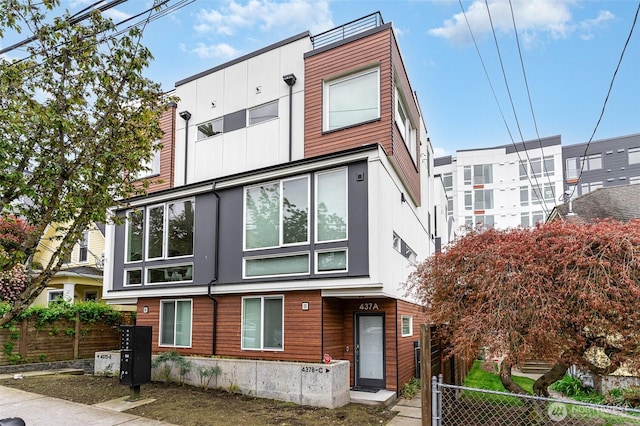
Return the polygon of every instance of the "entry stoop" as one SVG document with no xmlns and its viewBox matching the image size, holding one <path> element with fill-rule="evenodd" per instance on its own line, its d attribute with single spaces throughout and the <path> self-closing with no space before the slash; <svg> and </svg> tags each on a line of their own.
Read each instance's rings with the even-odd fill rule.
<svg viewBox="0 0 640 426">
<path fill-rule="evenodd" d="M 397 395 L 395 391 L 381 389 L 374 392 L 364 391 L 350 390 L 350 402 L 352 403 L 385 407 L 389 406 L 396 402 L 397 398 Z"/>
</svg>

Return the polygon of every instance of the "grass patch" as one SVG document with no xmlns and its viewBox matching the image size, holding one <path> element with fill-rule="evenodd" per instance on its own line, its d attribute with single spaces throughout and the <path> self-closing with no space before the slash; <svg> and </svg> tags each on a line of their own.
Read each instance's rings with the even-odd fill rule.
<svg viewBox="0 0 640 426">
<path fill-rule="evenodd" d="M 498 374 L 488 371 L 482 365 L 483 361 L 475 361 L 473 366 L 464 382 L 464 386 L 479 389 L 496 391 L 501 392 L 508 392 L 502 384 Z M 475 400 L 499 404 L 512 405 L 522 405 L 520 398 L 500 395 L 490 394 L 465 390 L 462 394 L 463 397 Z M 530 394 L 533 395 L 533 385 L 535 381 L 526 377 L 516 376 L 512 376 L 513 381 L 519 385 Z"/>
</svg>

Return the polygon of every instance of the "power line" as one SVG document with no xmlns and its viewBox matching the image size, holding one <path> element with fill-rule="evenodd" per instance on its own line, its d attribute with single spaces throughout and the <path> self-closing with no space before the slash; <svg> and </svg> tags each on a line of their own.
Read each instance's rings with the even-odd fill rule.
<svg viewBox="0 0 640 426">
<path fill-rule="evenodd" d="M 586 145 L 581 162 L 580 170 L 573 189 L 569 195 L 569 199 L 572 197 L 577 187 L 583 172 L 588 149 L 594 137 L 602 119 L 613 87 L 614 82 L 633 33 L 640 10 L 640 3 L 639 1 L 629 34 L 626 40 L 618 61 L 610 82 L 606 96 L 599 116 L 593 131 Z"/>
</svg>

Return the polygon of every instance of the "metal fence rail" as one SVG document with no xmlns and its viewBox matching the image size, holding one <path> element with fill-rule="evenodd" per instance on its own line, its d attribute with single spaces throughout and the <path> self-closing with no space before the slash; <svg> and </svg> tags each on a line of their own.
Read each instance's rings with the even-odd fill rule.
<svg viewBox="0 0 640 426">
<path fill-rule="evenodd" d="M 627 407 L 598 405 L 569 400 L 564 400 L 470 388 L 442 383 L 442 374 L 438 379 L 434 376 L 431 383 L 432 395 L 432 426 L 466 426 L 481 425 L 485 426 L 574 425 L 580 426 L 601 425 L 633 425 L 640 426 L 640 410 Z"/>
</svg>

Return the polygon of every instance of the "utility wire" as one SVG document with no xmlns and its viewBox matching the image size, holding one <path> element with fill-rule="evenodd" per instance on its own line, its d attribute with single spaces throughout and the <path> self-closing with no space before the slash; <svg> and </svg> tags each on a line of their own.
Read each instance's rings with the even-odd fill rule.
<svg viewBox="0 0 640 426">
<path fill-rule="evenodd" d="M 639 1 L 629 34 L 626 40 L 615 69 L 611 79 L 605 99 L 599 116 L 593 131 L 586 145 L 581 162 L 580 171 L 572 190 L 568 197 L 570 200 L 575 192 L 582 175 L 586 161 L 585 161 L 590 144 L 594 137 L 602 119 L 613 87 L 614 82 L 633 33 L 640 11 L 640 3 Z"/>
<path fill-rule="evenodd" d="M 515 106 L 511 93 L 500 50 L 488 3 L 488 0 L 485 0 L 486 7 L 497 53 L 505 85 L 518 131 L 522 142 L 525 155 L 527 159 L 527 163 L 530 164 L 531 162 L 525 143 Z M 534 188 L 533 190 L 538 192 L 538 198 L 542 200 L 542 204 L 545 215 L 548 215 L 549 211 L 547 204 L 542 192 L 542 188 L 535 173 L 532 174 L 536 183 L 535 188 L 532 183 L 527 169 L 527 175 L 530 182 Z M 512 139 L 513 144 L 517 152 L 517 147 Z"/>
</svg>

